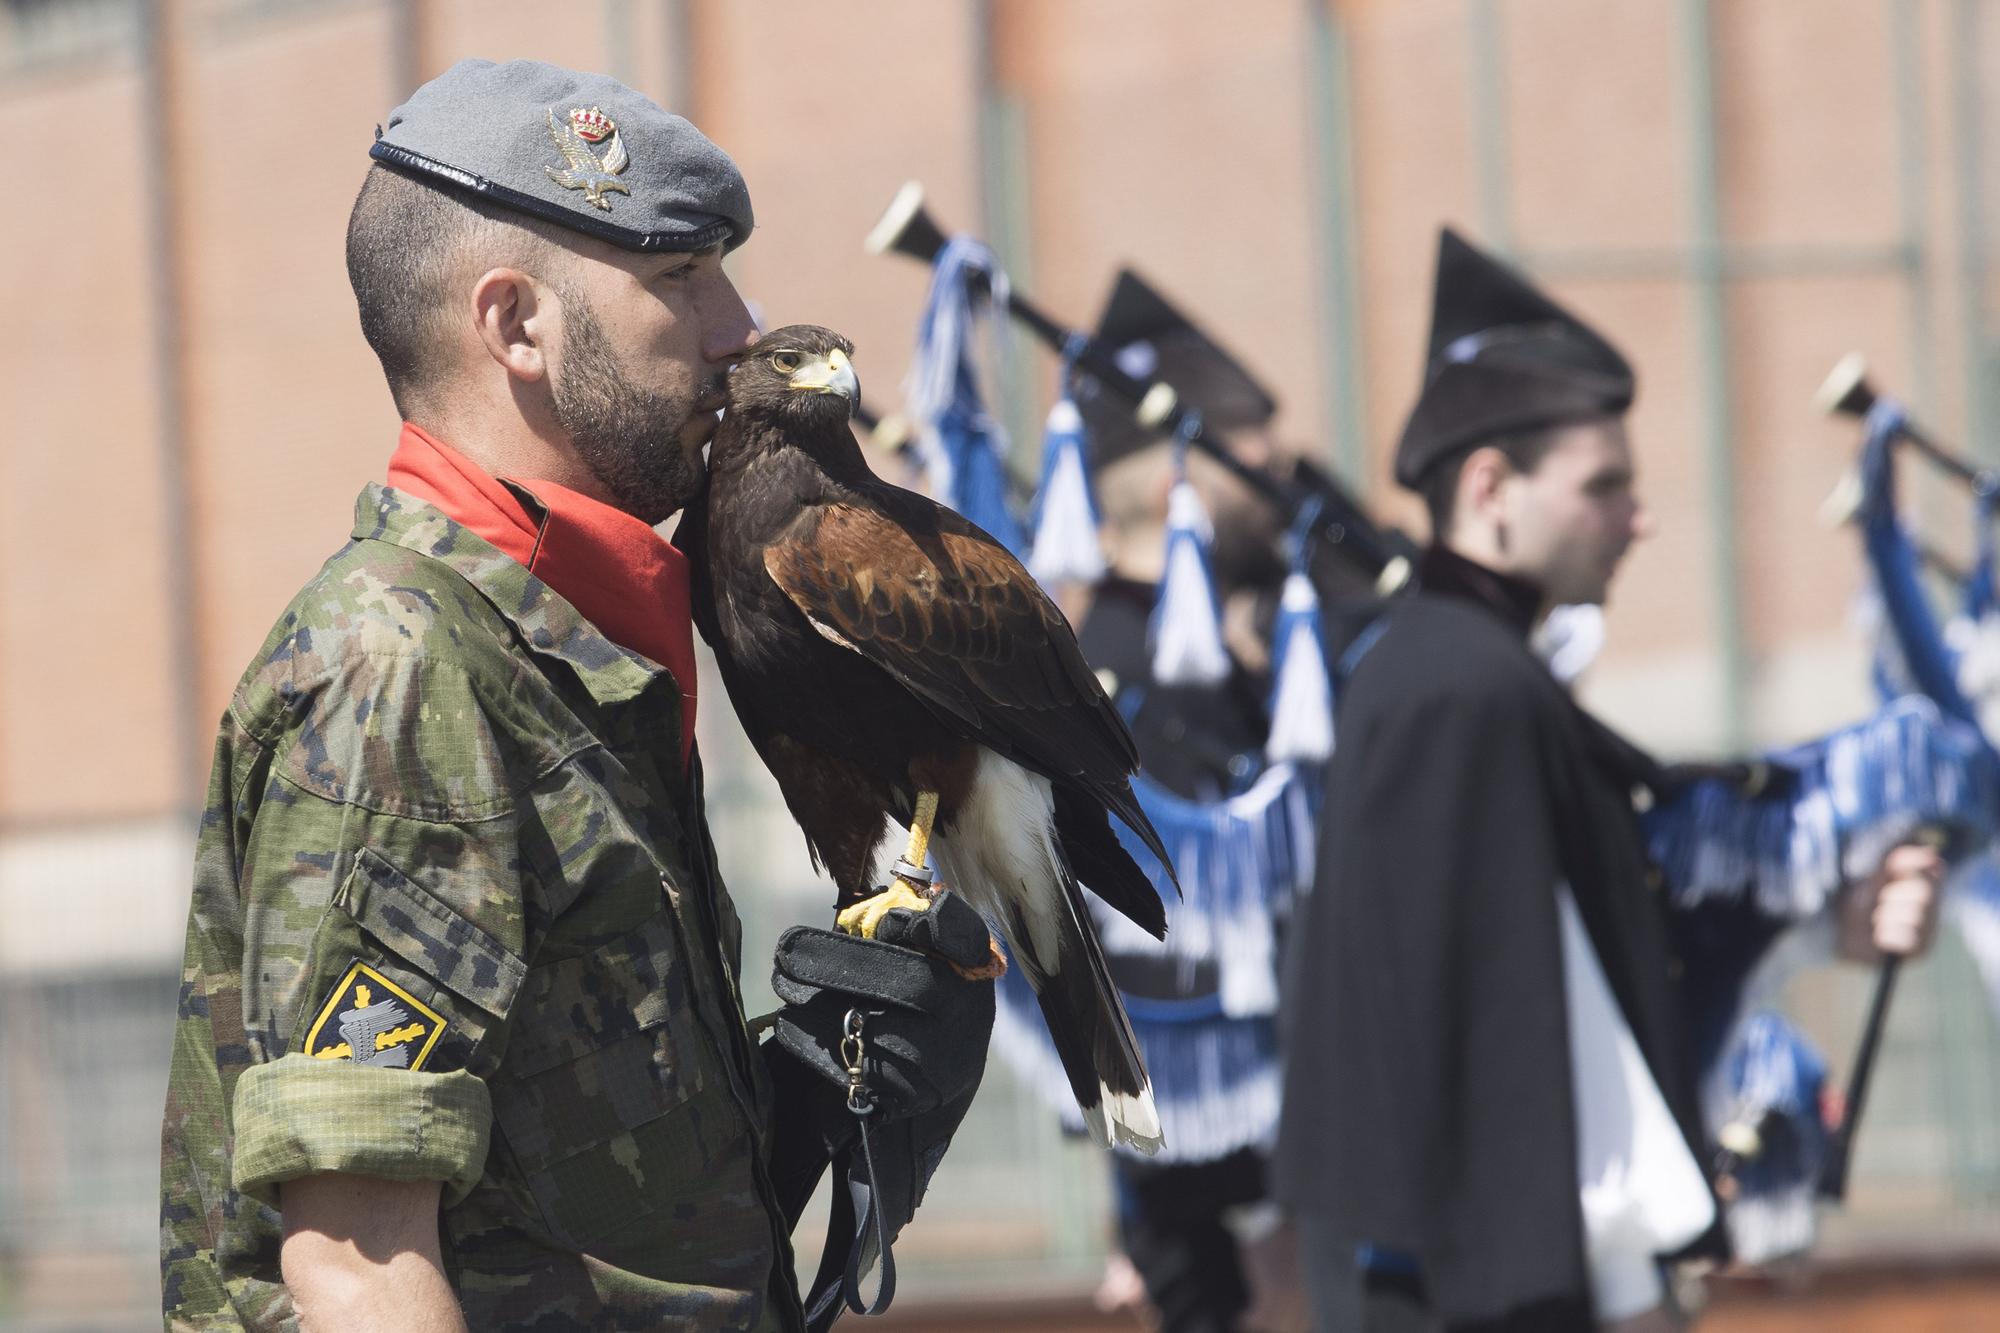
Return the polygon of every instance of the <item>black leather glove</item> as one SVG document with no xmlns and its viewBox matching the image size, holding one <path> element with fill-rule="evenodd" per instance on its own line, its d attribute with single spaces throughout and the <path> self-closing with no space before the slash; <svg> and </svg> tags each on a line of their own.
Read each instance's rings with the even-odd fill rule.
<svg viewBox="0 0 2000 1333">
<path fill-rule="evenodd" d="M 807 1298 L 809 1328 L 825 1329 L 845 1305 L 859 1313 L 879 1313 L 894 1295 L 894 1269 L 888 1246 L 911 1217 L 981 1082 L 994 1013 L 992 980 L 967 978 L 963 971 L 985 970 L 993 958 L 988 927 L 976 911 L 947 889 L 923 912 L 897 908 L 884 915 L 873 940 L 810 927 L 793 927 L 781 937 L 775 958 L 774 987 L 783 1002 L 767 1051 L 781 1120 L 773 1154 L 773 1177 L 789 1219 L 795 1220 L 829 1159 L 837 1172 L 834 1210 L 820 1271 Z M 873 1305 L 862 1302 L 858 1284 L 879 1259 L 882 1281 Z"/>
</svg>

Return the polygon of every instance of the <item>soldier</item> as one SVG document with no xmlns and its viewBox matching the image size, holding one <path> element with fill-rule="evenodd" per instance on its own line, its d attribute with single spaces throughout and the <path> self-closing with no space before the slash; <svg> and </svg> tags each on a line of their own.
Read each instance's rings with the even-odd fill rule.
<svg viewBox="0 0 2000 1333">
<path fill-rule="evenodd" d="M 222 721 L 199 845 L 163 1141 L 162 1250 L 165 1319 L 171 1328 L 802 1328 L 788 1231 L 827 1158 L 816 1076 L 751 1041 L 739 1000 L 740 925 L 714 865 L 693 744 L 695 679 L 685 562 L 653 529 L 697 492 L 722 376 L 753 330 L 721 259 L 752 231 L 751 201 L 735 164 L 693 127 L 612 80 L 531 62 L 466 61 L 417 91 L 380 132 L 349 226 L 346 256 L 363 326 L 405 424 L 387 482 L 363 490 L 351 539 L 288 606 L 237 687 Z M 983 1048 L 992 991 L 926 959 L 912 1049 Z M 826 1004 L 843 1005 L 837 949 Z M 943 1099 L 971 1096 L 962 1078 L 943 1080 Z"/>
</svg>

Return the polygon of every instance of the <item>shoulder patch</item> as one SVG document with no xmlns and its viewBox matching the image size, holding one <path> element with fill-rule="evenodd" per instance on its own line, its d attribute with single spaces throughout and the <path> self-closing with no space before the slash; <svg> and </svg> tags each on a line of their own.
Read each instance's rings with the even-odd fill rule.
<svg viewBox="0 0 2000 1333">
<path fill-rule="evenodd" d="M 316 1016 L 305 1038 L 304 1053 L 324 1060 L 348 1060 L 378 1067 L 420 1070 L 447 1027 L 446 1020 L 382 974 L 357 960 L 348 969 Z"/>
</svg>

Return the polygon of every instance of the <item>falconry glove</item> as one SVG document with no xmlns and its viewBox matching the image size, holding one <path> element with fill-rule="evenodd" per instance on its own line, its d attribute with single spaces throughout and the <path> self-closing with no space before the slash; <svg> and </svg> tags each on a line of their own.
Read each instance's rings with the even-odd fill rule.
<svg viewBox="0 0 2000 1333">
<path fill-rule="evenodd" d="M 783 1002 L 767 1052 L 781 1116 L 806 1119 L 774 1144 L 773 1174 L 782 1195 L 802 1208 L 826 1160 L 835 1170 L 834 1208 L 820 1268 L 807 1299 L 809 1328 L 826 1329 L 844 1307 L 865 1314 L 880 1313 L 894 1297 L 892 1241 L 912 1217 L 980 1083 L 994 1014 L 994 988 L 991 979 L 970 980 L 964 973 L 985 968 L 993 954 L 985 919 L 948 889 L 924 911 L 897 908 L 884 915 L 872 940 L 810 927 L 793 927 L 778 942 L 773 983 Z M 864 1302 L 859 1284 L 879 1260 L 883 1272 L 874 1302 Z M 816 1148 L 810 1167 L 799 1155 Z"/>
</svg>

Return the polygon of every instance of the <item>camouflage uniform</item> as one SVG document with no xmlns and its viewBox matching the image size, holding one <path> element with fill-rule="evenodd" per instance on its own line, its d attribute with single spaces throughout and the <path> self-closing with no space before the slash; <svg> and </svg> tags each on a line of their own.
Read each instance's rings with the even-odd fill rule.
<svg viewBox="0 0 2000 1333">
<path fill-rule="evenodd" d="M 788 1237 L 766 1175 L 769 1085 L 744 1027 L 736 980 L 741 928 L 717 872 L 702 812 L 698 766 L 679 772 L 679 694 L 668 672 L 610 642 L 534 575 L 435 509 L 386 487 L 361 495 L 353 538 L 294 600 L 237 688 L 221 726 L 199 846 L 163 1140 L 162 1259 L 166 1323 L 176 1329 L 295 1326 L 279 1267 L 278 1185 L 310 1171 L 444 1181 L 441 1231 L 447 1268 L 471 1328 L 789 1328 L 800 1324 Z"/>
</svg>

